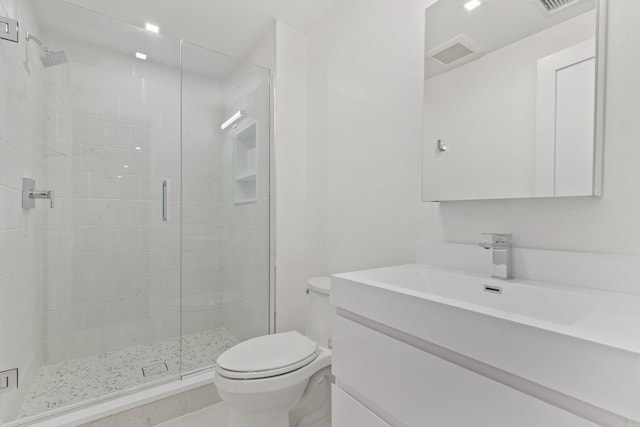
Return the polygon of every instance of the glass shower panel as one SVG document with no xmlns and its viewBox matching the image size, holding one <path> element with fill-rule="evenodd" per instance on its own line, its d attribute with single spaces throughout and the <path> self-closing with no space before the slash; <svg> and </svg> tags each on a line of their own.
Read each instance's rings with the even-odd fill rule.
<svg viewBox="0 0 640 427">
<path fill-rule="evenodd" d="M 270 291 L 269 225 L 270 135 L 270 81 L 269 70 L 184 42 L 182 48 L 182 159 L 183 163 L 182 236 L 182 302 L 183 370 L 187 373 L 213 366 L 219 354 L 237 342 L 269 333 Z"/>
<path fill-rule="evenodd" d="M 55 208 L 38 203 L 37 210 L 45 210 L 42 226 L 42 334 L 39 344 L 41 367 L 26 385 L 29 390 L 18 416 L 28 417 L 100 398 L 180 375 L 180 60 L 180 42 L 117 21 L 58 0 L 27 0 L 22 3 L 35 17 L 28 41 L 23 39 L 23 48 L 31 52 L 24 67 L 42 74 L 43 142 L 41 173 L 36 187 L 55 191 Z M 52 52 L 46 52 L 37 41 L 44 43 Z M 163 221 L 163 211 L 168 210 L 169 216 Z"/>
</svg>

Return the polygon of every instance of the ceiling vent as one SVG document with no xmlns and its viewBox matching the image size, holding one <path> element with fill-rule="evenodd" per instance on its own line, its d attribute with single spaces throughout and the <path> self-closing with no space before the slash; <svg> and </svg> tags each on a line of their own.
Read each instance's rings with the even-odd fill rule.
<svg viewBox="0 0 640 427">
<path fill-rule="evenodd" d="M 481 50 L 480 46 L 465 35 L 461 34 L 441 45 L 427 52 L 426 55 L 431 58 L 446 66 L 456 63 L 460 60 L 474 56 Z"/>
<path fill-rule="evenodd" d="M 469 55 L 473 53 L 473 51 L 460 43 L 457 43 L 431 56 L 442 64 L 448 65 Z"/>
<path fill-rule="evenodd" d="M 545 8 L 545 10 L 551 13 L 555 12 L 565 7 L 578 2 L 580 0 L 539 0 L 540 4 Z"/>
</svg>

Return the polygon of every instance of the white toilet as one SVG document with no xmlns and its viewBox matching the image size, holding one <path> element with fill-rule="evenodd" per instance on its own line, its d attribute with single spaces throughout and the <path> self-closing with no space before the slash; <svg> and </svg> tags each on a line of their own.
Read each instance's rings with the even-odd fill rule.
<svg viewBox="0 0 640 427">
<path fill-rule="evenodd" d="M 330 336 L 331 308 L 329 301 L 330 278 L 326 277 L 309 279 L 307 322 L 307 337 L 295 331 L 258 337 L 238 344 L 218 356 L 214 381 L 223 400 L 230 407 L 228 427 L 330 427 L 331 408 L 330 403 L 331 364 Z"/>
</svg>

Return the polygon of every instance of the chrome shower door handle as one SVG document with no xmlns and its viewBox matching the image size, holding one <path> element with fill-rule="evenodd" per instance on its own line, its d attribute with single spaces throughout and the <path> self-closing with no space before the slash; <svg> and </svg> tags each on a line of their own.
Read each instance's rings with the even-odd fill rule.
<svg viewBox="0 0 640 427">
<path fill-rule="evenodd" d="M 168 206 L 169 186 L 169 181 L 167 180 L 163 180 L 162 185 L 162 221 L 166 222 L 169 218 Z"/>
</svg>

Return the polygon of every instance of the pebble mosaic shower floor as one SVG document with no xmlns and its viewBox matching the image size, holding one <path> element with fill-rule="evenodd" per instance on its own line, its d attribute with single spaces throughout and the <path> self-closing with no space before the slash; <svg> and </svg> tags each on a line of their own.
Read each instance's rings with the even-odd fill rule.
<svg viewBox="0 0 640 427">
<path fill-rule="evenodd" d="M 134 346 L 122 350 L 60 363 L 42 367 L 22 407 L 20 418 L 29 417 L 117 392 L 130 389 L 169 377 L 175 377 L 181 374 L 213 365 L 218 355 L 238 342 L 224 327 L 183 337 L 182 370 L 180 366 L 180 339 L 176 338 L 145 345 Z M 151 367 L 144 376 L 142 367 Z"/>
</svg>

